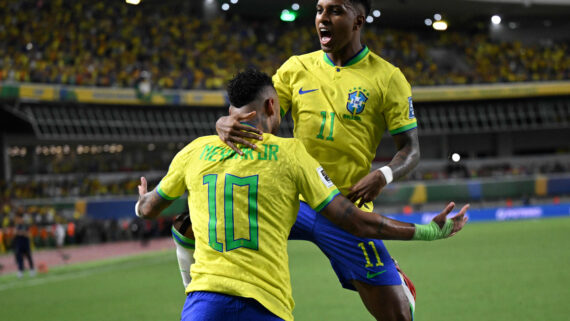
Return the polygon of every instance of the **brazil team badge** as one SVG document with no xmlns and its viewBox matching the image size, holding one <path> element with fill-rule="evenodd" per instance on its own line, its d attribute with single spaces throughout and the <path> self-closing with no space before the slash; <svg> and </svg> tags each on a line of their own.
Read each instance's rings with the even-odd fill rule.
<svg viewBox="0 0 570 321">
<path fill-rule="evenodd" d="M 365 107 L 365 105 L 368 99 L 369 92 L 361 87 L 355 87 L 350 90 L 348 96 L 347 106 L 346 107 L 349 112 L 354 116 L 354 115 L 362 113 Z"/>
</svg>

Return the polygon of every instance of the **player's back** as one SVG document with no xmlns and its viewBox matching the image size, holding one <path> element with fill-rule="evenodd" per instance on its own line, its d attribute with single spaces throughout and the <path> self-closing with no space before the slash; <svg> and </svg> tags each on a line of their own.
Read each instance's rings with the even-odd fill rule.
<svg viewBox="0 0 570 321">
<path fill-rule="evenodd" d="M 314 200 L 313 204 L 317 209 L 320 203 L 326 205 L 338 191 L 330 181 L 314 188 L 321 174 L 317 174 L 318 163 L 310 157 L 300 141 L 264 134 L 263 142 L 259 142 L 257 150 L 242 148 L 244 156 L 238 155 L 215 136 L 202 137 L 194 141 L 177 154 L 171 165 L 169 172 L 157 190 L 165 197 L 184 193 L 168 186 L 184 186 L 189 192 L 189 204 L 193 230 L 196 241 L 195 263 L 191 268 L 192 281 L 186 291 L 208 291 L 253 298 L 280 317 L 287 320 L 292 319 L 291 312 L 294 304 L 292 299 L 288 266 L 287 245 L 288 235 L 297 215 L 300 193 Z M 185 184 L 172 182 L 177 179 L 183 180 Z M 301 169 L 311 167 L 311 171 Z"/>
</svg>

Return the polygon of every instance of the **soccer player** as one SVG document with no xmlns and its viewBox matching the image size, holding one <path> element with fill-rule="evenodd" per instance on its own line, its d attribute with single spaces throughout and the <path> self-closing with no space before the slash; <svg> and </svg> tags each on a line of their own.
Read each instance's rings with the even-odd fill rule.
<svg viewBox="0 0 570 321">
<path fill-rule="evenodd" d="M 455 204 L 451 203 L 428 225 L 417 225 L 396 221 L 379 215 L 363 212 L 342 195 L 316 160 L 311 157 L 299 140 L 282 138 L 269 134 L 277 131 L 281 119 L 279 101 L 270 77 L 263 73 L 251 70 L 239 74 L 229 82 L 228 95 L 233 106 L 229 113 L 243 115 L 256 111 L 255 115 L 247 124 L 264 130 L 262 145 L 256 151 L 244 147 L 242 157 L 215 136 L 201 137 L 190 143 L 175 156 L 166 175 L 155 189 L 148 193 L 146 179 L 142 178 L 136 207 L 137 217 L 154 218 L 187 190 L 189 194 L 188 201 L 196 249 L 194 254 L 195 262 L 191 267 L 192 281 L 186 289 L 188 295 L 182 313 L 182 320 L 263 320 L 292 320 L 293 303 L 288 266 L 287 239 L 299 209 L 299 195 L 303 196 L 306 206 L 324 215 L 329 221 L 358 236 L 402 240 L 432 240 L 451 236 L 461 229 L 467 221 L 465 205 L 457 216 L 445 220 Z"/>
<path fill-rule="evenodd" d="M 372 201 L 387 184 L 406 175 L 418 164 L 420 153 L 410 85 L 400 70 L 372 52 L 360 42 L 360 34 L 371 8 L 370 0 L 318 0 L 316 6 L 315 25 L 322 50 L 290 58 L 281 66 L 272 78 L 278 93 L 282 115 L 290 111 L 295 124 L 294 136 L 302 142 L 312 156 L 319 161 L 341 192 L 365 211 L 372 211 Z M 354 237 L 323 219 L 302 200 L 300 210 L 290 238 L 313 241 L 327 256 L 343 287 L 358 291 L 367 309 L 378 320 L 412 320 L 415 304 L 413 284 L 399 270 L 381 241 Z M 217 123 L 218 134 L 231 148 L 237 151 L 236 142 L 255 149 L 256 144 L 243 138 L 260 138 L 261 132 L 240 123 L 252 115 L 239 118 L 237 114 L 220 118 Z M 371 164 L 383 134 L 388 129 L 398 150 L 388 165 L 371 172 Z"/>
</svg>

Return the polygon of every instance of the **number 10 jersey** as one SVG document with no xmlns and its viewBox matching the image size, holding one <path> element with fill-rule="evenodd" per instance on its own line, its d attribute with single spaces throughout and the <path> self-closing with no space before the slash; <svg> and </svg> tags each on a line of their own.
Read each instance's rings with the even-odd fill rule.
<svg viewBox="0 0 570 321">
<path fill-rule="evenodd" d="M 242 147 L 245 156 L 240 156 L 228 147 L 216 136 L 201 137 L 190 143 L 175 156 L 166 175 L 161 181 L 156 190 L 163 198 L 171 200 L 178 198 L 187 190 L 191 221 L 196 243 L 195 262 L 191 268 L 192 281 L 187 288 L 186 292 L 201 291 L 214 292 L 255 299 L 280 318 L 292 320 L 293 303 L 288 266 L 287 239 L 292 226 L 296 219 L 299 206 L 299 193 L 316 212 L 326 207 L 339 192 L 317 161 L 311 157 L 299 140 L 282 138 L 264 133 L 262 142 L 257 142 L 257 150 Z"/>
</svg>

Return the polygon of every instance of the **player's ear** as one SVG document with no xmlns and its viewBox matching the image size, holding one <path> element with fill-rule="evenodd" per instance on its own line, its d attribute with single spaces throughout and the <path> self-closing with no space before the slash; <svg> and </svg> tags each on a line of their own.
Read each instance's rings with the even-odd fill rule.
<svg viewBox="0 0 570 321">
<path fill-rule="evenodd" d="M 269 97 L 271 98 L 267 98 L 264 103 L 264 110 L 265 114 L 269 117 L 274 115 L 275 113 L 274 107 L 275 105 L 275 101 L 273 97 Z"/>
<path fill-rule="evenodd" d="M 356 31 L 362 28 L 365 22 L 365 16 L 359 13 L 356 17 L 353 28 L 354 31 Z"/>
</svg>

